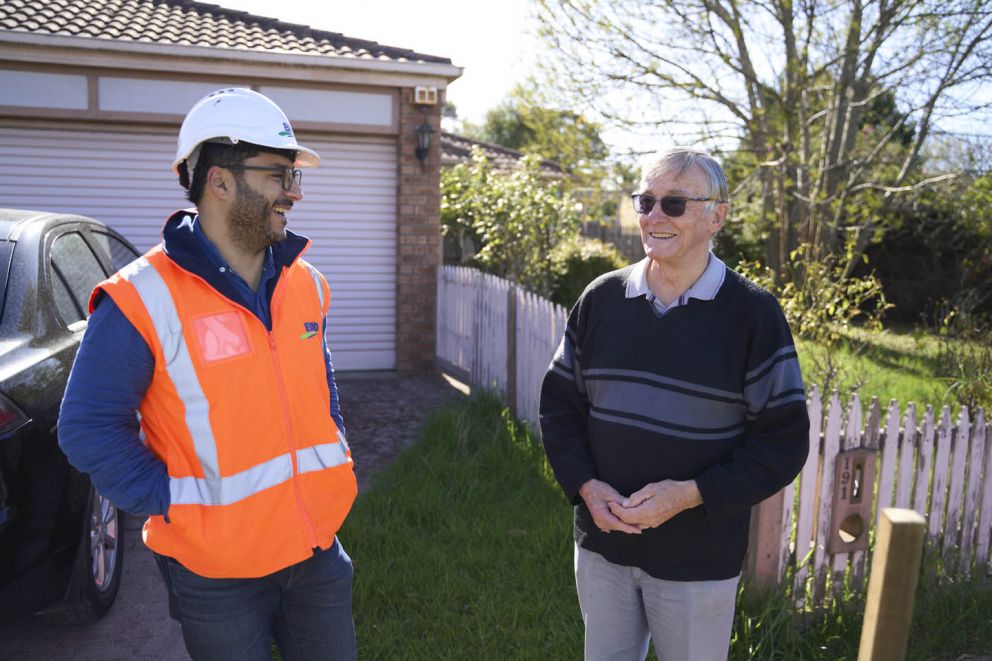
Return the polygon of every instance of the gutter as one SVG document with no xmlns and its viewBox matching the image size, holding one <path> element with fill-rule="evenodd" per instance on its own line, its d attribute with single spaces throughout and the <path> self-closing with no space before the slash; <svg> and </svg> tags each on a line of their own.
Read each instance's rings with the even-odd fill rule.
<svg viewBox="0 0 992 661">
<path fill-rule="evenodd" d="M 244 49 L 177 45 L 128 41 L 106 38 L 74 37 L 7 30 L 0 30 L 0 44 L 13 44 L 47 49 L 58 48 L 108 53 L 108 52 L 150 56 L 180 57 L 193 59 L 256 64 L 287 65 L 388 74 L 441 77 L 451 82 L 461 76 L 463 68 L 449 64 L 429 62 L 399 61 L 386 58 L 352 57 L 329 54 L 308 54 L 291 51 Z"/>
</svg>

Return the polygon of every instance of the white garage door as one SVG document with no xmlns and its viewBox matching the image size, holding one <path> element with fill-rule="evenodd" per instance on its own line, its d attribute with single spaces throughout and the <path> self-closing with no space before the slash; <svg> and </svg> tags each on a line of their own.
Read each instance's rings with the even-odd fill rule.
<svg viewBox="0 0 992 661">
<path fill-rule="evenodd" d="M 325 274 L 333 292 L 328 323 L 328 337 L 337 370 L 394 369 L 395 358 L 396 158 L 395 138 L 311 138 L 300 136 L 301 141 L 319 153 L 323 160 L 320 168 L 304 170 L 304 198 L 290 215 L 290 229 L 313 240 L 306 258 Z M 142 251 L 157 243 L 163 221 L 173 210 L 189 206 L 169 166 L 175 154 L 175 133 L 134 133 L 0 128 L 0 206 L 81 214 L 97 218 L 124 234 Z"/>
</svg>

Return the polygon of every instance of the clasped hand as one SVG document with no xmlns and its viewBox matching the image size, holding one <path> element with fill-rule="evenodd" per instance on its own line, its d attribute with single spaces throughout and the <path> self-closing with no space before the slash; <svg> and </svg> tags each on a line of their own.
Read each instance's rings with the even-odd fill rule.
<svg viewBox="0 0 992 661">
<path fill-rule="evenodd" d="M 647 485 L 625 498 L 609 485 L 598 480 L 590 480 L 583 485 L 579 492 L 589 509 L 595 524 L 606 533 L 615 530 L 638 535 L 644 529 L 657 527 L 683 511 L 702 504 L 702 497 L 694 480 L 683 481 L 665 480 Z"/>
</svg>

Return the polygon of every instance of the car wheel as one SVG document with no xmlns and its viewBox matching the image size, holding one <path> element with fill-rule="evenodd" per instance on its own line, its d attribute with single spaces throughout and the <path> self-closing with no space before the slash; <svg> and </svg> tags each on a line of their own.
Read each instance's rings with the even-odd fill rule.
<svg viewBox="0 0 992 661">
<path fill-rule="evenodd" d="M 91 622 L 105 615 L 114 603 L 120 586 L 124 553 L 122 515 L 112 502 L 98 494 L 91 486 L 84 531 L 77 554 L 74 583 L 79 586 L 77 597 L 63 609 L 42 615 L 45 620 L 53 623 L 76 624 Z"/>
</svg>

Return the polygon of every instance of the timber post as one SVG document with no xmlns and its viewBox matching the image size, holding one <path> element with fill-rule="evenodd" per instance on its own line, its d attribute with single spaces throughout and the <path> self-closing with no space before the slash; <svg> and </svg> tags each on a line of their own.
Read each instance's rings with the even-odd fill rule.
<svg viewBox="0 0 992 661">
<path fill-rule="evenodd" d="M 866 607 L 858 657 L 858 661 L 897 661 L 905 658 L 922 553 L 926 524 L 924 517 L 911 509 L 885 508 L 882 513 L 870 574 Z"/>
</svg>

